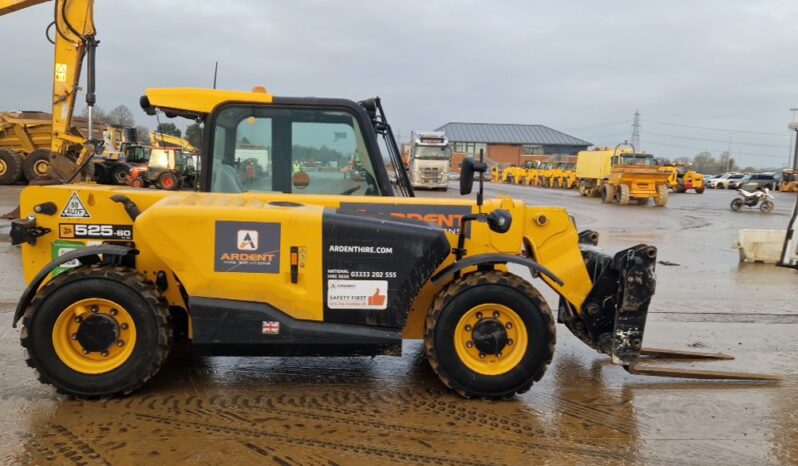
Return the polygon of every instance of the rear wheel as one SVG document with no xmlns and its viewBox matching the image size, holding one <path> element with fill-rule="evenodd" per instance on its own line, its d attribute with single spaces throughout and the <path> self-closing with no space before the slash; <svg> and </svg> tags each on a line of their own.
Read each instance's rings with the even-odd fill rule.
<svg viewBox="0 0 798 466">
<path fill-rule="evenodd" d="M 157 184 L 159 189 L 170 190 L 175 190 L 179 188 L 179 181 L 176 175 L 172 172 L 165 172 L 158 176 Z"/>
<path fill-rule="evenodd" d="M 159 370 L 169 351 L 171 332 L 168 309 L 158 298 L 154 285 L 145 281 L 143 277 L 133 270 L 114 266 L 84 266 L 58 275 L 39 291 L 24 314 L 21 342 L 27 353 L 27 363 L 38 372 L 40 381 L 55 386 L 60 392 L 80 397 L 108 396 L 129 393 L 147 382 Z"/>
<path fill-rule="evenodd" d="M 621 184 L 619 194 L 619 203 L 622 205 L 628 205 L 630 201 L 631 194 L 631 190 L 629 185 L 625 184 Z"/>
<path fill-rule="evenodd" d="M 743 200 L 739 198 L 736 198 L 731 201 L 730 207 L 732 211 L 738 211 L 743 207 L 744 203 Z"/>
<path fill-rule="evenodd" d="M 605 182 L 600 188 L 600 196 L 603 203 L 610 203 L 614 201 L 615 195 L 615 187 Z"/>
<path fill-rule="evenodd" d="M 654 200 L 656 206 L 661 207 L 666 206 L 668 201 L 669 195 L 668 187 L 664 184 L 657 185 L 657 196 Z"/>
<path fill-rule="evenodd" d="M 505 272 L 492 271 L 473 273 L 453 282 L 438 294 L 426 320 L 424 343 L 430 364 L 443 383 L 465 398 L 478 397 L 496 399 L 507 398 L 526 391 L 543 376 L 553 356 L 555 341 L 555 327 L 550 310 L 537 290 L 519 277 Z"/>
<path fill-rule="evenodd" d="M 696 193 L 701 194 L 705 191 L 705 187 L 703 184 L 700 188 L 696 188 L 695 191 Z"/>
<path fill-rule="evenodd" d="M 581 196 L 586 197 L 587 195 L 587 184 L 584 180 L 580 180 L 578 184 L 578 191 Z"/>
<path fill-rule="evenodd" d="M 25 178 L 31 181 L 41 176 L 45 176 L 50 170 L 50 151 L 45 149 L 39 149 L 30 153 L 25 159 L 23 163 L 23 169 Z"/>
<path fill-rule="evenodd" d="M 761 203 L 760 208 L 762 212 L 769 213 L 773 210 L 774 206 L 773 202 L 769 200 L 766 200 Z"/>
<path fill-rule="evenodd" d="M 13 151 L 2 149 L 0 149 L 0 185 L 8 185 L 13 184 L 20 180 L 22 175 L 22 163 L 19 154 Z"/>
<path fill-rule="evenodd" d="M 110 182 L 116 185 L 124 185 L 128 176 L 130 172 L 130 167 L 126 164 L 119 163 L 114 165 L 111 169 L 109 174 Z"/>
</svg>

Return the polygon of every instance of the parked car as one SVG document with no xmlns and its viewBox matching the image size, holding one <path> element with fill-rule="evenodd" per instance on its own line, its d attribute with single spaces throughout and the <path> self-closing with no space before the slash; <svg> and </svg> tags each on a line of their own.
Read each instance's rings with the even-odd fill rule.
<svg viewBox="0 0 798 466">
<path fill-rule="evenodd" d="M 729 174 L 725 174 L 718 178 L 713 180 L 712 181 L 711 187 L 717 189 L 732 189 L 731 183 L 742 179 L 746 175 L 735 173 L 731 173 Z"/>
<path fill-rule="evenodd" d="M 775 190 L 778 185 L 778 180 L 771 174 L 750 174 L 735 182 L 736 186 L 732 186 L 732 182 L 730 182 L 730 188 L 738 189 L 742 189 L 750 192 L 755 190 L 758 188 L 766 188 L 770 190 Z"/>
</svg>

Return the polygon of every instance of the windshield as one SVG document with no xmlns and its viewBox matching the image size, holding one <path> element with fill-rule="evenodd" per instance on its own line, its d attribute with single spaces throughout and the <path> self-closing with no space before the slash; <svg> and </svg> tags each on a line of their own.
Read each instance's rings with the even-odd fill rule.
<svg viewBox="0 0 798 466">
<path fill-rule="evenodd" d="M 655 166 L 655 159 L 649 155 L 630 154 L 628 155 L 621 155 L 621 164 L 625 166 L 638 165 L 651 166 Z"/>
<path fill-rule="evenodd" d="M 149 147 L 141 146 L 136 146 L 132 147 L 128 147 L 126 150 L 126 156 L 127 162 L 132 163 L 145 163 L 149 160 L 150 156 L 151 149 Z"/>
<path fill-rule="evenodd" d="M 445 147 L 416 146 L 415 145 L 415 150 L 414 157 L 418 159 L 448 159 L 448 152 Z"/>
<path fill-rule="evenodd" d="M 211 192 L 276 192 L 302 194 L 335 194 L 380 195 L 368 150 L 356 118 L 347 111 L 309 108 L 293 109 L 270 106 L 251 106 L 235 105 L 221 110 L 215 120 L 213 147 Z"/>
</svg>

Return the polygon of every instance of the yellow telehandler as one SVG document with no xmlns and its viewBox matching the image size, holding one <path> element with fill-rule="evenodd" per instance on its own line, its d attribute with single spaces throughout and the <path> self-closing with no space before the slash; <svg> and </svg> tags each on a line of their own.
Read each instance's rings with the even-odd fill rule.
<svg viewBox="0 0 798 466">
<path fill-rule="evenodd" d="M 22 324 L 21 342 L 41 381 L 75 397 L 95 397 L 129 393 L 147 383 L 161 368 L 176 336 L 188 338 L 196 350 L 211 355 L 400 355 L 403 339 L 423 339 L 428 362 L 444 384 L 463 396 L 502 399 L 527 390 L 544 375 L 556 347 L 553 311 L 532 282 L 508 271 L 510 263 L 524 268 L 559 295 L 556 318 L 583 341 L 632 373 L 709 378 L 774 379 L 763 375 L 664 368 L 639 364 L 642 356 L 693 357 L 697 355 L 642 348 L 647 313 L 655 287 L 656 248 L 642 243 L 610 255 L 597 250 L 598 234 L 579 230 L 564 208 L 529 205 L 509 198 L 483 200 L 482 180 L 487 167 L 481 158 L 462 161 L 460 195 L 470 195 L 476 174 L 480 180 L 476 200 L 415 198 L 380 99 L 361 100 L 279 97 L 267 93 L 185 88 L 147 89 L 140 103 L 145 112 L 200 119 L 205 127 L 198 192 L 171 192 L 81 183 L 28 186 L 21 194 L 21 217 L 11 223 L 11 242 L 20 245 L 26 288 L 14 312 L 13 325 Z M 307 150 L 343 132 L 348 146 L 331 156 L 330 170 L 306 171 Z M 76 26 L 79 19 L 89 17 L 91 2 L 82 2 L 84 12 L 67 9 L 66 20 Z M 358 177 L 343 176 L 350 160 L 359 166 Z M 237 162 L 245 155 L 262 169 L 250 170 Z M 387 164 L 380 150 L 379 138 L 387 151 Z"/>
</svg>

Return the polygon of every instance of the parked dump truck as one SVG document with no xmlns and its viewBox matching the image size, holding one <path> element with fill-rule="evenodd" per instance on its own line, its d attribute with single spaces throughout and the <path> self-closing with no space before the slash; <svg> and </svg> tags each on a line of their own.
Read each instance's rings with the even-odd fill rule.
<svg viewBox="0 0 798 466">
<path fill-rule="evenodd" d="M 0 185 L 5 185 L 32 180 L 49 172 L 53 129 L 50 114 L 44 112 L 27 111 L 0 113 Z M 97 125 L 94 129 L 94 139 L 103 139 L 103 152 L 92 156 L 93 179 L 99 183 L 110 184 L 124 184 L 128 171 L 125 154 L 126 148 L 135 143 L 135 128 L 129 128 L 116 125 Z M 86 118 L 75 117 L 70 136 L 87 139 L 88 130 Z"/>
<path fill-rule="evenodd" d="M 428 131 L 413 131 L 412 136 L 412 143 L 409 148 L 409 153 L 405 164 L 414 189 L 439 189 L 444 191 L 448 189 L 448 174 L 450 170 L 449 147 L 448 140 L 444 132 Z"/>
<path fill-rule="evenodd" d="M 659 171 L 652 154 L 638 153 L 632 145 L 622 144 L 613 149 L 606 148 L 579 152 L 576 167 L 577 184 L 580 194 L 584 196 L 601 197 L 603 202 L 616 202 L 623 205 L 629 204 L 633 200 L 645 205 L 652 198 L 657 206 L 666 206 L 668 198 L 667 172 Z"/>
<path fill-rule="evenodd" d="M 51 115 L 45 112 L 31 111 L 21 111 L 19 112 L 0 112 L 0 185 L 13 184 L 22 181 L 31 180 L 48 172 L 50 165 L 49 161 L 52 133 Z M 81 118 L 74 118 L 72 132 L 76 136 L 82 136 L 87 133 L 86 120 Z"/>
</svg>

